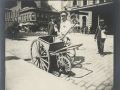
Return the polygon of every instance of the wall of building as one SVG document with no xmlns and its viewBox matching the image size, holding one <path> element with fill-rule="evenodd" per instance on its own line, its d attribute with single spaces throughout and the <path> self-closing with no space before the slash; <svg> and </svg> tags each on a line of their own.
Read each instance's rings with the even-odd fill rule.
<svg viewBox="0 0 120 90">
<path fill-rule="evenodd" d="M 33 22 L 36 21 L 36 13 L 32 11 L 28 11 L 28 12 L 20 14 L 18 22 L 21 23 Z"/>
<path fill-rule="evenodd" d="M 5 11 L 5 28 L 6 30 L 8 26 L 9 27 L 12 23 L 11 14 L 11 10 L 7 9 Z"/>
<path fill-rule="evenodd" d="M 81 28 L 83 27 L 83 17 L 86 17 L 86 26 L 88 27 L 88 32 L 90 32 L 90 29 L 92 25 L 92 12 L 90 11 L 88 12 L 85 11 L 89 15 L 79 14 L 79 22 L 80 22 L 80 26 Z M 84 11 L 83 11 L 84 12 Z"/>
<path fill-rule="evenodd" d="M 86 18 L 86 27 L 87 25 L 89 32 L 91 28 L 94 29 L 90 31 L 94 32 L 97 26 L 98 22 L 98 17 L 99 15 L 97 14 L 103 15 L 99 13 L 98 14 L 92 13 L 97 11 L 88 10 L 90 11 L 86 10 L 88 11 L 78 10 L 77 9 L 77 8 L 82 7 L 80 8 L 85 7 L 89 7 L 87 6 L 96 4 L 97 5 L 108 2 L 111 2 L 113 0 L 86 0 L 87 1 L 85 6 L 84 4 L 83 6 L 83 2 L 84 0 L 77 0 L 77 5 L 73 5 L 73 2 L 76 0 L 72 0 L 69 2 L 70 3 L 65 5 L 70 5 L 66 7 L 71 7 L 71 13 L 73 9 L 73 12 L 76 7 L 76 10 L 75 12 L 79 15 L 78 21 L 79 19 L 80 25 L 80 27 L 83 27 L 82 23 L 83 25 L 83 20 L 82 19 L 85 15 Z M 89 13 L 86 15 L 83 14 L 87 12 L 87 13 Z M 84 12 L 82 13 L 77 13 L 79 12 Z M 109 20 L 106 21 L 107 23 L 109 23 L 107 21 Z M 67 9 L 70 10 L 70 8 Z M 110 25 L 108 24 L 109 26 L 110 28 Z M 106 12 L 105 14 L 107 14 Z M 101 12 L 102 14 L 102 11 Z"/>
</svg>

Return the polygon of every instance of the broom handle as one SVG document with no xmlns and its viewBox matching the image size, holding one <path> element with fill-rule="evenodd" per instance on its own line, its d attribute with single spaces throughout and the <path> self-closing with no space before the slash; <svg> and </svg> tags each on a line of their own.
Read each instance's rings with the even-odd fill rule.
<svg viewBox="0 0 120 90">
<path fill-rule="evenodd" d="M 62 41 L 69 32 L 72 28 L 74 28 L 77 23 L 75 23 L 64 35 L 61 39 Z"/>
</svg>

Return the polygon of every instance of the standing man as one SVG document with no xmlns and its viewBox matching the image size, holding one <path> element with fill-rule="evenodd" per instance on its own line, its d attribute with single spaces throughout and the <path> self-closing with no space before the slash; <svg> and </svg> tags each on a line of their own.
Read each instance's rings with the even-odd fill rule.
<svg viewBox="0 0 120 90">
<path fill-rule="evenodd" d="M 48 35 L 53 37 L 53 41 L 55 41 L 55 38 L 57 35 L 58 30 L 57 25 L 55 22 L 55 19 L 52 15 L 51 20 L 48 24 Z"/>
<path fill-rule="evenodd" d="M 60 29 L 59 35 L 61 38 L 65 38 L 63 39 L 65 42 L 66 43 L 70 42 L 69 36 L 68 32 L 69 34 L 69 30 L 71 30 L 72 26 L 73 26 L 69 20 L 67 19 L 68 13 L 65 11 L 61 12 L 61 16 L 60 14 L 61 18 Z"/>
<path fill-rule="evenodd" d="M 97 39 L 98 52 L 100 55 L 104 55 L 104 45 L 106 38 L 106 27 L 104 23 L 104 20 L 100 20 L 99 25 L 96 31 L 94 39 Z"/>
<path fill-rule="evenodd" d="M 52 15 L 51 20 L 48 25 L 48 35 L 56 36 L 57 34 L 57 24 L 55 24 L 55 19 Z"/>
<path fill-rule="evenodd" d="M 80 28 L 80 24 L 78 20 L 77 19 L 76 15 L 74 14 L 72 14 L 71 17 L 71 22 L 74 26 L 75 25 L 73 29 L 73 32 L 78 32 Z"/>
</svg>

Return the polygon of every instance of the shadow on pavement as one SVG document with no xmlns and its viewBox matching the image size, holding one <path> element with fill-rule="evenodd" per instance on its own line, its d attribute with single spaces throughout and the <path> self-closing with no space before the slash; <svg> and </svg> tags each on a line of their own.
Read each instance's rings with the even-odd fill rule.
<svg viewBox="0 0 120 90">
<path fill-rule="evenodd" d="M 82 78 L 92 73 L 94 73 L 92 72 L 94 71 L 87 68 L 83 66 L 85 65 L 81 63 L 85 62 L 85 57 L 83 56 L 76 56 L 75 58 L 75 62 L 74 60 L 72 67 L 72 71 L 69 73 L 69 77 L 72 76 L 70 77 L 78 78 Z M 92 63 L 88 63 L 86 64 L 90 64 Z"/>
<path fill-rule="evenodd" d="M 81 63 L 85 61 L 85 57 L 81 56 L 76 56 L 75 59 L 75 61 L 80 61 Z"/>
<path fill-rule="evenodd" d="M 21 59 L 15 56 L 7 56 L 6 55 L 5 60 L 16 60 Z"/>
<path fill-rule="evenodd" d="M 81 56 L 76 56 L 72 66 L 75 68 L 81 68 L 82 66 L 81 62 L 82 64 L 85 60 L 85 57 Z"/>
<path fill-rule="evenodd" d="M 16 35 L 18 36 L 10 37 L 12 36 L 6 37 L 6 38 L 14 40 L 23 41 L 28 41 L 26 37 L 27 36 L 20 35 Z"/>
<path fill-rule="evenodd" d="M 24 41 L 28 41 L 26 37 L 24 36 L 19 36 L 14 38 L 13 39 L 13 40 Z"/>
<path fill-rule="evenodd" d="M 31 59 L 29 57 L 28 59 L 24 59 L 24 61 L 31 61 Z"/>
<path fill-rule="evenodd" d="M 17 38 L 13 40 L 24 41 L 29 41 L 27 39 L 21 38 Z"/>
<path fill-rule="evenodd" d="M 104 52 L 104 55 L 108 55 L 113 54 L 113 52 Z"/>
</svg>

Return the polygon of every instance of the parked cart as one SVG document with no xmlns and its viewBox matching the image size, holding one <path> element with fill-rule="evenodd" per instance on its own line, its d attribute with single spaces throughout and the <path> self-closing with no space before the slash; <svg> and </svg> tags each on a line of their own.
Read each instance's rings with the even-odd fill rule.
<svg viewBox="0 0 120 90">
<path fill-rule="evenodd" d="M 76 55 L 76 48 L 80 47 L 81 45 L 82 47 L 82 44 L 70 46 L 66 46 L 66 45 L 63 41 L 59 42 L 53 42 L 53 37 L 51 36 L 42 36 L 44 37 L 40 37 L 32 42 L 31 47 L 31 57 L 32 63 L 41 69 L 46 71 L 49 72 L 55 71 L 67 73 L 67 72 L 71 71 L 72 65 L 72 64 L 74 61 L 74 59 Z"/>
</svg>

